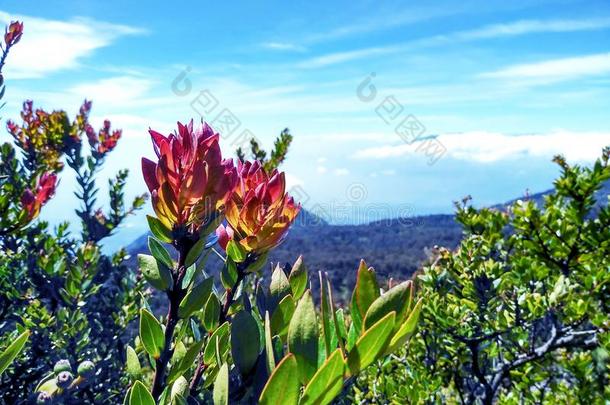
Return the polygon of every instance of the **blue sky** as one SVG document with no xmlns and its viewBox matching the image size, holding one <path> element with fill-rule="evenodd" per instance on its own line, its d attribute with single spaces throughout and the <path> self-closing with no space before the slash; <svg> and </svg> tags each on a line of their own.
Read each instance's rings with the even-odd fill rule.
<svg viewBox="0 0 610 405">
<path fill-rule="evenodd" d="M 557 170 L 550 160 L 555 153 L 563 153 L 572 161 L 591 162 L 610 139 L 610 4 L 606 1 L 538 1 L 382 2 L 365 1 L 333 2 L 180 2 L 148 2 L 145 8 L 139 2 L 98 1 L 29 2 L 5 0 L 0 7 L 0 23 L 16 18 L 25 20 L 25 34 L 6 68 L 7 91 L 2 118 L 16 117 L 22 100 L 29 98 L 46 108 L 63 108 L 73 115 L 83 98 L 92 98 L 94 123 L 109 117 L 115 126 L 124 128 L 124 137 L 102 176 L 127 166 L 132 172 L 129 195 L 144 191 L 139 169 L 140 156 L 153 153 L 147 135 L 148 126 L 168 133 L 178 120 L 201 119 L 203 92 L 213 97 L 216 107 L 204 116 L 211 121 L 228 110 L 241 123 L 232 133 L 224 135 L 223 148 L 228 156 L 247 129 L 268 147 L 283 128 L 288 126 L 296 138 L 284 168 L 290 183 L 306 207 L 318 207 L 335 222 L 360 222 L 378 217 L 452 211 L 452 201 L 470 193 L 480 205 L 491 204 L 550 187 Z M 44 215 L 53 220 L 67 218 L 73 205 L 70 190 L 73 180 L 64 175 L 58 197 L 48 206 Z M 403 118 L 419 122 L 422 137 L 410 145 L 394 131 Z M 369 102 L 357 89 L 368 78 L 377 93 Z M 140 232 L 142 220 L 133 218 L 124 234 Z M 443 153 L 431 156 L 423 152 L 433 143 Z"/>
</svg>

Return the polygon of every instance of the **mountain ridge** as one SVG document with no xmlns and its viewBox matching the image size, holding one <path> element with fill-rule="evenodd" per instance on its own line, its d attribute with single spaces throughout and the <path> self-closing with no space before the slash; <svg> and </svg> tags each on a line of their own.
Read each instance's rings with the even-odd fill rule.
<svg viewBox="0 0 610 405">
<path fill-rule="evenodd" d="M 364 259 L 383 278 L 407 279 L 419 269 L 428 256 L 428 251 L 436 245 L 442 246 L 452 249 L 457 246 L 462 236 L 462 227 L 456 222 L 453 214 L 437 214 L 380 220 L 358 225 L 333 225 L 303 208 L 283 243 L 271 252 L 269 259 L 271 263 L 293 263 L 299 255 L 303 255 L 306 264 L 312 275 L 320 271 L 326 271 L 339 291 L 348 289 L 354 284 L 356 272 L 360 259 Z M 550 189 L 545 191 L 528 195 L 489 207 L 502 210 L 519 200 L 534 200 L 539 206 L 554 189 Z M 126 248 L 131 256 L 129 265 L 135 265 L 135 254 L 147 251 L 147 234 L 143 234 Z M 610 181 L 607 181 L 598 193 L 597 204 L 600 205 L 604 195 L 610 195 Z M 221 263 L 215 255 L 211 255 L 210 268 L 217 268 Z"/>
</svg>

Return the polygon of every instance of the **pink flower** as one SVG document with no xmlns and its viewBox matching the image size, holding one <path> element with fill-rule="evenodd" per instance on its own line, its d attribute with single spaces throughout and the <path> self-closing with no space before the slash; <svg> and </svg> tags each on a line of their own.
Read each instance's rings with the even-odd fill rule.
<svg viewBox="0 0 610 405">
<path fill-rule="evenodd" d="M 153 207 L 158 218 L 171 229 L 176 226 L 192 226 L 194 230 L 216 216 L 222 210 L 230 197 L 237 182 L 237 174 L 232 160 L 223 160 L 219 144 L 219 135 L 215 133 L 209 125 L 206 124 L 194 131 L 192 119 L 188 125 L 178 124 L 178 132 L 165 136 L 153 130 L 149 131 L 152 138 L 154 149 L 158 159 L 157 163 L 145 158 L 141 159 L 144 179 L 151 194 Z"/>
<path fill-rule="evenodd" d="M 226 227 L 222 225 L 217 229 L 220 244 L 225 249 L 229 240 L 233 239 L 241 245 L 246 251 L 261 254 L 268 251 L 281 243 L 295 218 L 300 210 L 300 205 L 295 204 L 294 200 L 285 191 L 285 174 L 274 170 L 269 176 L 259 162 L 255 161 L 254 163 L 246 162 L 238 165 L 239 182 L 231 199 L 227 204 L 225 215 L 228 223 Z"/>
<path fill-rule="evenodd" d="M 55 173 L 45 172 L 39 179 L 34 193 L 31 189 L 26 189 L 22 195 L 21 200 L 22 205 L 27 214 L 27 218 L 31 220 L 35 218 L 39 215 L 41 207 L 51 199 L 55 192 L 57 184 L 57 177 Z"/>
</svg>

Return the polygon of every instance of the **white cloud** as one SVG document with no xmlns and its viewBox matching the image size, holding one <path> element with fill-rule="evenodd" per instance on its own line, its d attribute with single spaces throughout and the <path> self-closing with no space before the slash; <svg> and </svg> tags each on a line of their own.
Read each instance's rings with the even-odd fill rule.
<svg viewBox="0 0 610 405">
<path fill-rule="evenodd" d="M 43 77 L 52 72 L 77 67 L 82 59 L 90 55 L 96 50 L 109 45 L 121 36 L 139 34 L 144 33 L 141 29 L 82 18 L 74 18 L 68 21 L 52 20 L 28 16 L 14 15 L 0 11 L 0 24 L 5 24 L 12 20 L 19 20 L 24 22 L 24 33 L 20 43 L 11 50 L 6 70 L 6 76 L 14 79 Z"/>
<path fill-rule="evenodd" d="M 553 132 L 544 134 L 510 135 L 499 133 L 479 131 L 439 135 L 437 139 L 447 149 L 447 155 L 455 159 L 487 163 L 518 158 L 531 157 L 538 157 L 548 159 L 557 154 L 563 154 L 570 161 L 591 161 L 600 156 L 603 147 L 610 145 L 610 132 L 573 132 L 562 130 L 558 130 Z M 418 150 L 418 142 L 411 145 L 404 144 L 396 145 L 388 145 L 363 149 L 356 152 L 353 157 L 357 159 L 382 159 L 409 156 L 414 157 L 424 153 Z"/>
<path fill-rule="evenodd" d="M 304 52 L 306 49 L 305 47 L 293 43 L 283 42 L 266 42 L 261 44 L 262 48 L 278 51 Z"/>
<path fill-rule="evenodd" d="M 99 104 L 106 104 L 115 106 L 129 104 L 141 100 L 146 93 L 152 86 L 152 82 L 147 79 L 130 76 L 120 76 L 104 79 L 89 83 L 82 83 L 70 89 L 70 93 L 80 96 L 84 99 L 86 97 L 93 100 Z"/>
<path fill-rule="evenodd" d="M 392 176 L 396 174 L 396 171 L 392 169 L 387 169 L 389 170 L 384 170 L 380 173 L 386 176 Z"/>
<path fill-rule="evenodd" d="M 515 79 L 529 81 L 533 84 L 541 84 L 573 79 L 582 77 L 606 74 L 610 72 L 610 53 L 597 54 L 582 56 L 549 60 L 534 63 L 514 65 L 492 72 L 485 73 L 481 75 L 482 77 L 506 79 Z"/>
<path fill-rule="evenodd" d="M 318 166 L 316 170 L 318 174 L 323 174 L 327 172 L 327 168 L 323 166 Z"/>
<path fill-rule="evenodd" d="M 586 31 L 606 29 L 610 27 L 610 18 L 592 18 L 594 19 L 571 20 L 522 20 L 508 23 L 494 24 L 483 27 L 479 29 L 459 32 L 454 35 L 454 39 L 471 40 L 495 38 L 530 34 L 535 33 L 552 33 L 569 32 Z"/>
<path fill-rule="evenodd" d="M 459 31 L 422 38 L 399 44 L 366 48 L 327 54 L 308 59 L 298 63 L 296 67 L 307 68 L 317 68 L 364 58 L 410 51 L 417 48 L 428 47 L 480 40 L 540 33 L 555 33 L 600 30 L 610 28 L 610 18 L 598 18 L 594 19 L 550 20 L 522 20 L 499 24 L 487 25 L 476 29 Z"/>
<path fill-rule="evenodd" d="M 348 169 L 344 168 L 337 168 L 339 169 L 335 169 L 333 173 L 337 176 L 345 176 L 349 174 L 350 173 Z"/>
<path fill-rule="evenodd" d="M 317 68 L 336 64 L 358 59 L 375 56 L 383 55 L 400 51 L 404 49 L 402 46 L 386 46 L 382 47 L 374 47 L 342 52 L 332 53 L 308 59 L 297 64 L 297 67 L 308 69 Z"/>
</svg>

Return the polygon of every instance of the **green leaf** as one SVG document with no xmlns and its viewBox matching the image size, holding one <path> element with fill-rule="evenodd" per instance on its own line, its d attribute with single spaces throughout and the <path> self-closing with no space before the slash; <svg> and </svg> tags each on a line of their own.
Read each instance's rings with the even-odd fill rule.
<svg viewBox="0 0 610 405">
<path fill-rule="evenodd" d="M 155 217 L 147 215 L 147 221 L 152 234 L 157 238 L 163 242 L 167 243 L 171 243 L 173 240 L 172 232 L 164 225 L 163 225 L 161 221 Z"/>
<path fill-rule="evenodd" d="M 406 342 L 416 329 L 419 317 L 423 302 L 423 298 L 420 298 L 412 310 L 404 323 L 400 327 L 396 333 L 391 339 L 388 347 L 386 351 L 387 354 L 393 352 L 406 343 Z"/>
<path fill-rule="evenodd" d="M 195 244 L 189 251 L 186 257 L 184 267 L 188 267 L 195 263 L 199 258 L 205 247 L 207 240 L 204 238 L 200 238 Z"/>
<path fill-rule="evenodd" d="M 331 403 L 334 398 L 342 391 L 343 385 L 343 379 L 345 367 L 345 361 L 339 348 L 332 353 L 318 371 L 314 375 L 305 389 L 299 405 L 327 404 Z"/>
<path fill-rule="evenodd" d="M 278 365 L 273 371 L 262 392 L 259 401 L 259 405 L 274 405 L 278 404 L 285 405 L 298 405 L 300 387 L 298 377 L 297 361 L 294 355 L 288 354 Z"/>
<path fill-rule="evenodd" d="M 129 399 L 129 405 L 155 405 L 155 401 L 150 393 L 141 381 L 136 381 L 132 387 Z"/>
<path fill-rule="evenodd" d="M 234 363 L 242 375 L 247 375 L 252 369 L 256 362 L 260 352 L 260 334 L 258 325 L 252 314 L 243 310 L 234 315 L 231 326 L 231 350 Z"/>
<path fill-rule="evenodd" d="M 218 344 L 222 352 L 222 354 L 228 350 L 229 334 L 229 323 L 225 322 L 215 330 L 208 340 L 204 352 L 204 362 L 207 364 L 212 364 L 212 362 L 215 362 L 215 358 L 216 340 L 218 340 Z"/>
<path fill-rule="evenodd" d="M 144 277 L 153 287 L 161 291 L 165 291 L 172 287 L 173 281 L 171 272 L 167 266 L 162 263 L 157 261 L 153 256 L 142 254 L 138 254 L 137 258 L 138 260 L 138 266 Z"/>
<path fill-rule="evenodd" d="M 348 331 L 347 333 L 345 318 L 343 308 L 340 308 L 335 311 L 335 319 L 336 331 L 338 338 L 339 338 L 343 341 L 347 341 L 348 337 Z"/>
<path fill-rule="evenodd" d="M 23 349 L 28 339 L 30 334 L 30 330 L 26 330 L 18 336 L 0 355 L 0 375 L 5 371 Z"/>
<path fill-rule="evenodd" d="M 141 375 L 141 367 L 138 356 L 135 350 L 131 346 L 127 345 L 126 352 L 126 369 L 129 374 L 135 379 L 139 378 Z"/>
<path fill-rule="evenodd" d="M 291 271 L 289 275 L 289 281 L 293 296 L 295 300 L 299 300 L 305 291 L 306 287 L 307 287 L 308 275 L 307 269 L 303 261 L 302 255 L 297 259 L 292 267 Z"/>
<path fill-rule="evenodd" d="M 139 335 L 146 352 L 154 358 L 158 359 L 165 344 L 165 337 L 160 323 L 150 312 L 145 309 L 140 309 L 140 318 Z"/>
<path fill-rule="evenodd" d="M 153 237 L 148 237 L 148 246 L 151 253 L 154 258 L 158 261 L 162 263 L 170 269 L 174 269 L 174 264 L 169 253 L 163 245 Z"/>
<path fill-rule="evenodd" d="M 179 376 L 173 384 L 171 388 L 170 397 L 172 404 L 180 403 L 180 400 L 184 401 L 183 403 L 186 404 L 184 397 L 188 396 L 189 392 L 189 381 L 183 376 Z"/>
<path fill-rule="evenodd" d="M 380 290 L 376 278 L 375 270 L 371 266 L 369 269 L 363 259 L 361 261 L 357 273 L 356 285 L 353 292 L 352 302 L 359 314 L 361 319 L 364 319 L 368 309 L 371 305 L 380 295 Z"/>
<path fill-rule="evenodd" d="M 243 247 L 239 243 L 234 241 L 235 240 L 230 240 L 227 245 L 226 252 L 227 254 L 234 262 L 239 263 L 243 262 L 246 259 L 247 253 Z"/>
<path fill-rule="evenodd" d="M 318 325 L 313 300 L 310 292 L 308 289 L 299 301 L 289 326 L 288 337 L 288 351 L 294 354 L 297 362 L 300 381 L 305 384 L 309 381 L 317 369 L 318 347 Z"/>
<path fill-rule="evenodd" d="M 247 267 L 245 271 L 247 273 L 255 273 L 262 269 L 267 262 L 268 258 L 268 252 L 265 253 L 260 255 L 259 255 L 254 262 Z"/>
<path fill-rule="evenodd" d="M 282 268 L 278 264 L 274 270 L 271 277 L 270 286 L 270 293 L 269 298 L 267 302 L 268 309 L 273 312 L 281 300 L 286 296 L 291 293 L 291 288 L 288 279 L 285 274 Z"/>
<path fill-rule="evenodd" d="M 296 308 L 294 300 L 292 296 L 288 295 L 283 298 L 280 302 L 275 309 L 271 318 L 271 330 L 273 335 L 283 336 L 287 333 L 290 322 Z"/>
<path fill-rule="evenodd" d="M 224 363 L 221 368 L 215 380 L 213 391 L 213 401 L 214 405 L 229 405 L 229 371 L 227 363 Z"/>
<path fill-rule="evenodd" d="M 178 313 L 180 318 L 184 319 L 191 315 L 194 312 L 203 308 L 207 302 L 212 293 L 213 285 L 213 277 L 208 277 L 201 282 L 196 286 L 189 290 L 186 295 L 179 304 Z"/>
<path fill-rule="evenodd" d="M 267 371 L 270 374 L 274 369 L 276 365 L 274 355 L 274 350 L 272 341 L 271 326 L 270 327 L 271 322 L 269 318 L 269 314 L 267 310 L 265 313 L 265 322 L 264 326 L 265 338 L 265 351 Z"/>
<path fill-rule="evenodd" d="M 173 383 L 176 379 L 190 368 L 194 363 L 196 358 L 204 344 L 204 339 L 194 343 L 186 352 L 182 359 L 176 364 L 172 368 L 169 374 L 167 379 L 167 383 L 169 384 Z"/>
<path fill-rule="evenodd" d="M 385 349 L 391 335 L 394 325 L 396 317 L 396 313 L 392 311 L 376 323 L 363 334 L 358 340 L 349 354 L 347 362 L 351 375 L 355 375 L 360 371 L 369 366 Z"/>
<path fill-rule="evenodd" d="M 203 319 L 203 324 L 206 331 L 210 332 L 216 329 L 218 325 L 221 307 L 220 301 L 219 300 L 215 293 L 211 293 L 206 303 L 204 308 Z"/>
<path fill-rule="evenodd" d="M 320 302 L 321 316 L 322 334 L 324 345 L 324 359 L 331 355 L 331 337 L 334 333 L 334 323 L 331 321 L 332 311 L 329 307 L 329 286 L 325 282 L 325 278 L 322 272 L 319 272 L 320 292 L 320 296 L 321 304 Z"/>
<path fill-rule="evenodd" d="M 221 282 L 226 289 L 233 288 L 237 280 L 238 276 L 236 265 L 234 261 L 228 256 L 226 262 L 222 268 L 220 276 Z"/>
<path fill-rule="evenodd" d="M 372 303 L 369 308 L 364 319 L 364 330 L 368 329 L 374 324 L 384 317 L 389 313 L 393 311 L 396 313 L 396 320 L 399 325 L 402 321 L 410 305 L 409 300 L 413 283 L 409 280 L 398 285 L 383 294 Z"/>
</svg>

